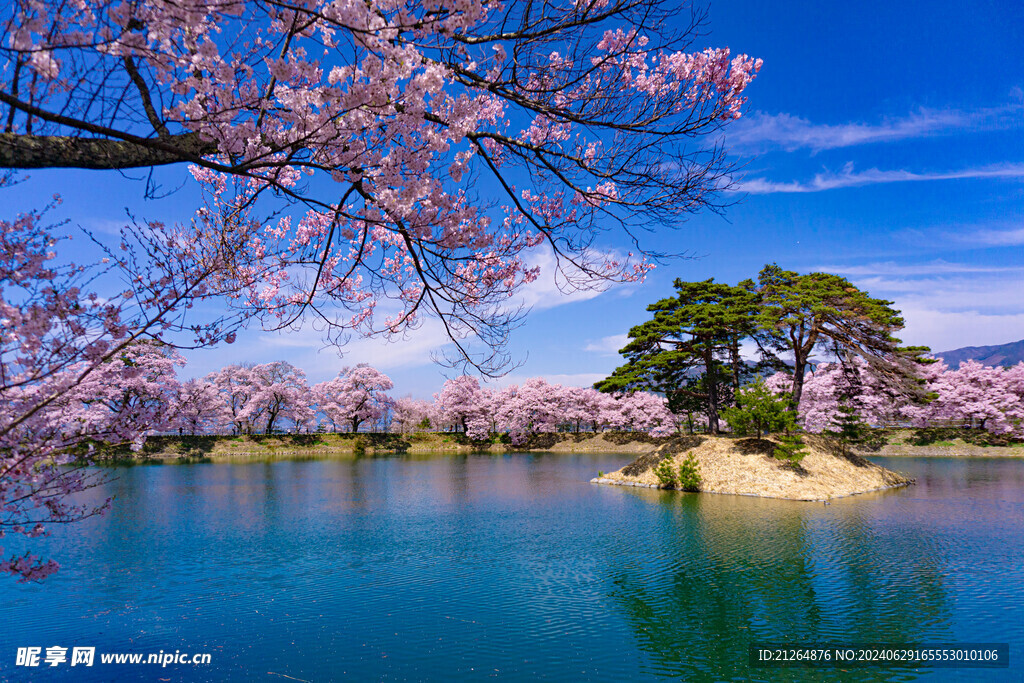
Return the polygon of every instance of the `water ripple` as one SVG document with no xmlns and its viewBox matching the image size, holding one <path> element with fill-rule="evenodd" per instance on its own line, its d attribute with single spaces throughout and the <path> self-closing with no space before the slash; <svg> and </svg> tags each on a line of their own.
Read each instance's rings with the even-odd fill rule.
<svg viewBox="0 0 1024 683">
<path fill-rule="evenodd" d="M 917 487 L 836 501 L 831 505 L 587 485 L 595 471 L 616 469 L 627 457 L 611 454 L 574 456 L 480 456 L 418 459 L 402 458 L 128 468 L 96 495 L 119 495 L 112 514 L 54 533 L 47 548 L 65 567 L 43 586 L 0 585 L 0 677 L 21 680 L 61 679 L 286 680 L 475 680 L 480 678 L 776 680 L 778 671 L 749 668 L 746 647 L 756 641 L 895 642 L 1008 641 L 1016 654 L 1022 652 L 1024 465 L 1021 461 L 900 460 L 896 466 L 918 478 Z M 14 647 L 91 645 L 104 652 L 210 652 L 212 667 L 105 666 L 40 670 L 14 668 Z M 828 671 L 828 678 L 859 680 L 977 679 L 982 670 L 884 670 Z M 789 669 L 786 680 L 820 680 L 822 671 Z"/>
</svg>

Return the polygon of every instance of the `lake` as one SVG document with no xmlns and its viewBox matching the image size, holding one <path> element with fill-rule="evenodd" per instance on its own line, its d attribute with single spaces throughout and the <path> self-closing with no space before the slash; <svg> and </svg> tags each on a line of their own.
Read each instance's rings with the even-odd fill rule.
<svg viewBox="0 0 1024 683">
<path fill-rule="evenodd" d="M 110 467 L 111 481 L 90 495 L 118 497 L 110 514 L 66 527 L 36 546 L 62 563 L 61 571 L 38 586 L 0 579 L 0 679 L 273 681 L 522 679 L 585 680 L 703 679 L 708 680 L 1020 680 L 1024 649 L 1024 459 L 874 459 L 917 478 L 916 487 L 815 503 L 591 485 L 588 479 L 632 460 L 622 454 L 514 454 Z M 1011 669 L 903 669 L 880 666 L 845 671 L 751 668 L 747 646 L 760 641 L 851 643 L 1009 642 Z M 95 666 L 16 667 L 17 647 L 42 647 L 96 647 Z M 98 653 L 172 653 L 209 653 L 210 664 L 101 664 Z"/>
</svg>

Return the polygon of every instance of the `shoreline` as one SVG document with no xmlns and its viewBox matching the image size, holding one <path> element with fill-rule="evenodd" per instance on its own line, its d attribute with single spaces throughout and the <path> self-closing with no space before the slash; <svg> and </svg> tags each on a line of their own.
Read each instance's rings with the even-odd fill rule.
<svg viewBox="0 0 1024 683">
<path fill-rule="evenodd" d="M 877 488 L 832 496 L 828 498 L 812 499 L 806 498 L 795 498 L 762 494 L 719 491 L 704 491 L 692 492 L 720 495 L 734 495 L 750 497 L 767 498 L 779 500 L 791 500 L 799 502 L 822 502 L 859 495 L 903 488 L 913 485 L 915 483 L 911 480 L 905 482 L 886 485 Z M 677 491 L 677 489 L 667 488 L 661 485 L 613 479 L 605 477 L 595 477 L 588 483 L 618 486 Z"/>
<path fill-rule="evenodd" d="M 450 433 L 386 434 L 336 434 L 245 436 L 150 437 L 141 453 L 133 453 L 125 449 L 97 459 L 97 463 L 226 462 L 271 459 L 308 459 L 332 457 L 356 457 L 364 455 L 414 455 L 536 453 L 610 453 L 636 455 L 652 453 L 677 439 L 694 437 L 674 437 L 654 438 L 642 433 L 605 432 L 600 434 L 586 433 L 537 434 L 521 446 L 508 443 L 469 442 L 463 435 Z M 936 445 L 919 445 L 896 443 L 874 448 L 850 448 L 852 454 L 867 459 L 874 457 L 979 458 L 1024 458 L 1024 444 L 1013 446 L 997 445 L 985 446 L 964 443 Z M 725 440 L 738 440 L 739 436 L 720 436 Z"/>
<path fill-rule="evenodd" d="M 877 457 L 917 457 L 940 458 L 981 458 L 985 457 L 1000 458 L 1024 458 L 1024 448 L 1017 446 L 994 446 L 958 445 L 954 446 L 902 445 L 885 445 L 877 450 L 854 450 L 859 455 L 866 458 Z"/>
</svg>

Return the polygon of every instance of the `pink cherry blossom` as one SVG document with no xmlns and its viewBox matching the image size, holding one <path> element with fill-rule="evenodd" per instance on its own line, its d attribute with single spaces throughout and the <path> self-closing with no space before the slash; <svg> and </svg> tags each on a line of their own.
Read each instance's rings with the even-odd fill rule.
<svg viewBox="0 0 1024 683">
<path fill-rule="evenodd" d="M 13 167 L 134 168 L 189 161 L 207 197 L 198 240 L 211 244 L 242 229 L 248 234 L 234 268 L 221 270 L 220 286 L 271 324 L 285 326 L 313 308 L 340 331 L 397 335 L 425 314 L 442 317 L 454 339 L 477 333 L 488 344 L 500 346 L 511 319 L 502 309 L 513 294 L 536 277 L 531 252 L 545 244 L 582 286 L 641 278 L 650 267 L 643 256 L 617 262 L 593 248 L 595 237 L 608 225 L 671 221 L 712 205 L 730 167 L 717 147 L 698 142 L 740 115 L 761 60 L 718 47 L 683 52 L 677 47 L 701 35 L 698 26 L 682 37 L 672 32 L 679 6 L 568 0 L 542 4 L 469 0 L 408 3 L 319 0 L 289 4 L 217 0 L 130 3 L 117 0 L 13 0 L 0 6 L 0 23 L 5 30 L 0 93 L 9 132 L 49 153 L 20 155 Z M 504 358 L 500 353 L 477 358 L 458 345 L 461 360 L 494 371 Z M 380 313 L 377 304 L 387 297 L 399 312 Z"/>
<path fill-rule="evenodd" d="M 394 403 L 387 393 L 393 388 L 393 382 L 384 374 L 367 364 L 361 364 L 354 367 L 343 369 L 336 378 L 313 386 L 313 394 L 320 414 L 325 416 L 335 431 L 342 426 L 348 426 L 352 432 L 357 432 L 361 424 L 367 421 L 373 422 L 383 418 Z"/>
</svg>

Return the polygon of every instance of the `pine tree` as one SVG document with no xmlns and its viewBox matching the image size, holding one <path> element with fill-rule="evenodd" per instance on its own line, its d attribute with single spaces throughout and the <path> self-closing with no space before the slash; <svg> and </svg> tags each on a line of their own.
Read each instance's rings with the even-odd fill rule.
<svg viewBox="0 0 1024 683">
<path fill-rule="evenodd" d="M 768 389 L 763 379 L 758 378 L 755 382 L 744 387 L 737 393 L 736 406 L 723 410 L 723 417 L 732 429 L 739 434 L 747 434 L 752 431 L 756 432 L 757 438 L 761 438 L 763 433 L 792 429 L 794 421 L 788 398 L 774 393 Z"/>
<path fill-rule="evenodd" d="M 890 307 L 893 302 L 871 297 L 840 276 L 826 273 L 810 273 L 805 275 L 783 270 L 777 264 L 769 264 L 760 272 L 756 290 L 760 297 L 757 323 L 767 337 L 766 341 L 775 351 L 791 353 L 794 361 L 792 396 L 794 406 L 799 405 L 807 368 L 815 348 L 826 347 L 834 353 L 848 357 L 858 355 L 867 362 L 871 370 L 909 397 L 920 398 L 924 394 L 918 375 L 920 356 L 928 350 L 923 347 L 899 347 L 900 341 L 895 335 L 905 326 L 899 312 Z"/>
<path fill-rule="evenodd" d="M 654 314 L 653 319 L 629 330 L 630 342 L 619 352 L 628 360 L 608 377 L 594 386 L 601 391 L 612 392 L 642 389 L 665 393 L 671 405 L 681 405 L 683 396 L 701 399 L 708 419 L 708 431 L 716 435 L 719 431 L 719 416 L 723 395 L 738 389 L 747 368 L 738 355 L 741 340 L 756 335 L 757 296 L 750 280 L 735 286 L 714 282 L 713 278 L 699 282 L 687 282 L 677 279 L 674 284 L 677 294 L 647 307 Z"/>
</svg>

